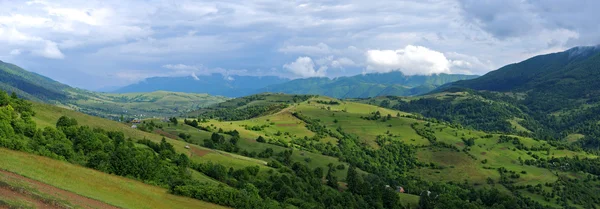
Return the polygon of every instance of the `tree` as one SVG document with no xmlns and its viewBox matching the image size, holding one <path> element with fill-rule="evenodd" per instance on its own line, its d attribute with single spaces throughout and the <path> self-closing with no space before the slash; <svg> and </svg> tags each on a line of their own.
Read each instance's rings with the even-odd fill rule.
<svg viewBox="0 0 600 209">
<path fill-rule="evenodd" d="M 350 165 L 348 169 L 347 176 L 346 180 L 348 185 L 348 189 L 351 190 L 349 191 L 355 194 L 361 194 L 361 191 L 360 191 L 362 184 L 362 180 L 358 173 L 357 173 L 356 169 L 354 165 Z"/>
<path fill-rule="evenodd" d="M 78 125 L 78 123 L 76 119 L 67 117 L 68 116 L 61 116 L 58 120 L 56 124 L 57 129 L 58 128 L 63 127 L 67 127 L 74 126 Z"/>
<path fill-rule="evenodd" d="M 265 143 L 267 141 L 261 136 L 259 136 L 256 140 L 256 141 L 261 143 Z"/>
<path fill-rule="evenodd" d="M 169 119 L 171 123 L 173 123 L 175 125 L 179 124 L 178 123 L 178 121 L 176 117 L 173 117 Z"/>
<path fill-rule="evenodd" d="M 327 182 L 327 185 L 335 189 L 338 189 L 338 184 L 337 177 L 333 175 L 334 170 L 335 170 L 333 165 L 331 163 L 331 166 L 329 166 L 329 170 L 328 170 L 326 178 Z"/>
</svg>

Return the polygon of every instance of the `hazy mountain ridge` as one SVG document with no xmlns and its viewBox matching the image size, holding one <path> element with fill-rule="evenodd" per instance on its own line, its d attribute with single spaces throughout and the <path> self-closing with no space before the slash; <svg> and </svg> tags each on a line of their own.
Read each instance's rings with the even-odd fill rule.
<svg viewBox="0 0 600 209">
<path fill-rule="evenodd" d="M 175 115 L 189 111 L 210 104 L 225 101 L 227 98 L 219 96 L 213 96 L 205 94 L 179 93 L 159 91 L 155 91 L 146 93 L 122 94 L 112 94 L 95 92 L 76 88 L 61 83 L 44 76 L 23 69 L 16 65 L 0 61 L 0 89 L 9 92 L 14 92 L 20 97 L 30 100 L 68 107 L 88 114 L 116 119 L 123 115 L 126 117 L 137 117 L 141 115 L 148 116 L 160 116 Z M 169 101 L 159 100 L 164 97 L 169 99 Z"/>
<path fill-rule="evenodd" d="M 156 77 L 148 78 L 140 82 L 116 89 L 115 93 L 132 93 L 137 92 L 168 91 L 192 93 L 206 93 L 212 95 L 218 95 L 230 97 L 236 97 L 249 95 L 257 89 L 265 87 L 269 85 L 281 83 L 289 81 L 289 79 L 272 76 L 265 76 L 261 77 L 255 76 L 235 76 L 237 75 L 226 76 L 219 74 L 213 74 L 209 75 L 199 76 L 194 77 L 190 76 L 184 77 Z"/>
<path fill-rule="evenodd" d="M 401 72 L 397 71 L 386 73 L 376 73 L 336 78 L 332 79 L 326 78 L 309 78 L 293 80 L 287 83 L 272 85 L 257 91 L 254 93 L 267 92 L 272 92 L 294 94 L 314 94 L 328 96 L 338 98 L 363 98 L 388 95 L 397 96 L 409 96 L 423 94 L 428 92 L 444 84 L 459 80 L 470 79 L 478 77 L 477 75 L 445 74 L 421 75 L 406 76 Z"/>
</svg>

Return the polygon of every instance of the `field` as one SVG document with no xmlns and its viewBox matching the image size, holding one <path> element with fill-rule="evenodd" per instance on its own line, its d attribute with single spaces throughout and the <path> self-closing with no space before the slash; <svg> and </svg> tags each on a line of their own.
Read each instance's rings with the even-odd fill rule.
<svg viewBox="0 0 600 209">
<path fill-rule="evenodd" d="M 174 116 L 216 103 L 222 102 L 228 99 L 220 96 L 213 96 L 205 94 L 186 93 L 158 91 L 147 93 L 125 93 L 121 94 L 88 92 L 84 94 L 73 93 L 74 100 L 69 102 L 72 108 L 89 114 L 116 119 L 123 115 L 126 117 L 159 117 Z"/>
<path fill-rule="evenodd" d="M 276 155 L 287 150 L 292 150 L 290 161 L 305 164 L 309 169 L 321 168 L 326 172 L 330 164 L 334 166 L 334 174 L 344 189 L 349 164 L 335 157 L 329 156 L 296 144 L 299 139 L 307 140 L 319 135 L 308 127 L 309 123 L 306 119 L 317 121 L 329 134 L 319 137 L 315 143 L 336 145 L 342 133 L 357 136 L 360 142 L 374 150 L 380 149 L 376 139 L 383 137 L 413 146 L 416 151 L 416 159 L 421 165 L 409 171 L 408 174 L 431 182 L 465 182 L 478 188 L 496 188 L 506 193 L 511 192 L 500 183 L 501 177 L 500 168 L 519 174 L 518 178 L 511 179 L 513 185 L 520 186 L 543 184 L 556 182 L 558 178 L 552 170 L 522 164 L 524 160 L 540 158 L 565 157 L 593 158 L 597 156 L 586 153 L 557 148 L 546 142 L 525 137 L 513 136 L 518 142 L 500 142 L 502 134 L 491 134 L 418 117 L 412 114 L 345 100 L 338 100 L 325 97 L 313 97 L 307 100 L 291 103 L 285 108 L 249 119 L 232 121 L 202 118 L 197 129 L 183 122 L 199 118 L 179 118 L 177 124 L 159 119 L 145 119 L 142 124 L 154 123 L 157 128 L 149 132 L 131 128 L 131 124 L 126 124 L 90 116 L 62 108 L 34 103 L 37 113 L 34 119 L 41 127 L 53 125 L 60 116 L 65 115 L 78 119 L 80 125 L 85 125 L 124 132 L 126 136 L 135 140 L 143 138 L 158 142 L 164 137 L 166 141 L 174 145 L 177 152 L 187 154 L 193 162 L 221 164 L 227 168 L 242 169 L 249 166 L 260 166 L 258 178 L 267 178 L 271 173 L 285 172 L 267 165 L 277 159 Z M 226 133 L 234 130 L 238 131 L 240 138 L 236 145 L 243 151 L 234 153 L 203 147 L 205 140 L 210 140 L 212 134 L 222 135 L 226 141 L 233 137 Z M 231 108 L 236 105 L 251 106 L 269 105 L 280 100 L 287 102 L 292 102 L 275 95 L 266 96 L 270 101 L 256 100 L 238 103 L 227 102 L 219 106 Z M 226 185 L 199 172 L 193 171 L 192 175 L 195 180 L 211 184 Z M 418 202 L 418 196 L 413 195 L 416 191 L 409 194 L 399 194 L 402 200 L 415 206 Z M 261 157 L 257 154 L 271 149 L 275 156 Z M 114 200 L 103 201 L 114 205 L 125 203 Z M 261 143 L 255 140 L 262 136 L 266 141 Z M 22 171 L 18 174 L 37 179 Z M 534 194 L 526 194 L 535 199 L 540 199 Z M 555 206 L 550 202 L 540 201 L 545 204 Z M 102 196 L 101 198 L 109 199 L 114 197 Z M 426 137 L 422 134 L 427 132 L 430 136 Z M 581 137 L 575 134 L 569 138 Z M 76 192 L 85 196 L 90 194 Z M 75 193 L 75 189 L 66 189 Z M 179 134 L 190 137 L 183 138 Z M 518 124 L 518 118 L 513 121 Z M 367 173 L 359 170 L 363 174 Z"/>
<path fill-rule="evenodd" d="M 524 165 L 519 160 L 533 159 L 533 155 L 549 158 L 554 157 L 596 157 L 585 153 L 566 150 L 559 150 L 543 141 L 537 141 L 530 138 L 518 137 L 521 143 L 526 147 L 535 147 L 548 148 L 550 151 L 531 151 L 519 150 L 513 143 L 498 143 L 500 134 L 493 134 L 488 138 L 484 137 L 489 133 L 467 129 L 455 128 L 443 123 L 430 122 L 412 118 L 411 114 L 347 100 L 343 101 L 324 97 L 314 97 L 306 101 L 294 104 L 279 112 L 251 119 L 238 121 L 226 121 L 210 120 L 199 125 L 208 127 L 213 131 L 221 129 L 225 131 L 237 130 L 242 138 L 240 146 L 249 151 L 259 152 L 267 148 L 271 148 L 277 152 L 285 150 L 283 147 L 264 143 L 258 143 L 254 140 L 260 135 L 271 141 L 279 141 L 289 145 L 292 138 L 311 137 L 316 134 L 306 128 L 306 123 L 291 114 L 297 112 L 314 119 L 318 119 L 326 128 L 335 133 L 338 127 L 343 128 L 344 132 L 358 136 L 365 144 L 374 148 L 378 148 L 375 139 L 379 136 L 385 136 L 417 147 L 417 158 L 419 162 L 436 165 L 434 167 L 424 167 L 413 169 L 410 173 L 430 181 L 462 182 L 466 181 L 478 187 L 489 187 L 488 179 L 498 183 L 501 174 L 495 169 L 502 167 L 514 172 L 523 173 L 520 178 L 514 180 L 516 185 L 534 185 L 554 182 L 558 179 L 550 170 Z M 326 167 L 328 163 L 341 164 L 337 159 L 310 152 L 297 150 L 293 154 L 294 161 L 307 163 L 311 167 Z M 433 146 L 429 140 L 417 134 L 416 129 L 428 130 L 436 137 L 437 141 L 452 146 L 449 148 Z M 384 117 L 391 116 L 386 120 L 371 120 L 366 118 L 378 111 Z M 170 127 L 173 133 L 182 132 L 199 132 L 191 127 L 181 128 L 177 127 L 177 131 Z M 338 143 L 334 137 L 327 137 L 320 140 L 324 143 Z M 474 138 L 475 144 L 467 148 L 464 139 Z M 343 180 L 345 176 L 345 170 L 341 170 L 335 174 Z M 449 97 L 459 97 L 464 95 L 447 94 L 436 96 Z M 500 185 L 489 185 L 507 191 Z M 263 127 L 256 130 L 251 130 L 247 127 Z M 209 138 L 206 132 L 199 137 Z M 331 101 L 338 101 L 338 104 L 327 104 Z M 511 121 L 518 125 L 519 119 Z"/>
<path fill-rule="evenodd" d="M 94 208 L 105 208 L 109 207 L 107 204 L 123 208 L 171 208 L 175 206 L 183 208 L 223 208 L 223 207 L 189 198 L 182 197 L 168 194 L 166 189 L 149 185 L 130 179 L 107 174 L 97 171 L 73 165 L 68 163 L 34 155 L 17 152 L 0 148 L 0 169 L 5 170 L 36 181 L 85 197 L 89 197 L 95 199 L 94 203 L 89 203 Z M 78 198 L 70 198 L 71 195 L 63 193 L 54 198 L 62 199 L 65 195 L 70 204 L 79 205 Z M 10 174 L 2 173 L 3 179 Z"/>
</svg>

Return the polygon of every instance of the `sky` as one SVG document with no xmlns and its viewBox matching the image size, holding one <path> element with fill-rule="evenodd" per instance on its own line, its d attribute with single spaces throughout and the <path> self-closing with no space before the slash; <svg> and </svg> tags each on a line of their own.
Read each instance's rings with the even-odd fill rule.
<svg viewBox="0 0 600 209">
<path fill-rule="evenodd" d="M 0 0 L 0 60 L 18 65 L 26 69 L 76 87 L 94 90 L 134 83 L 149 77 L 162 76 L 195 76 L 217 73 L 224 75 L 277 76 L 289 78 L 349 76 L 364 73 L 399 71 L 409 75 L 445 73 L 475 74 L 480 75 L 503 66 L 540 54 L 562 51 L 575 46 L 600 44 L 599 1 L 525 0 L 505 0 L 501 1 L 471 0 L 357 1 L 353 0 L 295 1 L 278 0 L 234 1 L 225 0 L 215 1 L 94 0 L 80 1 L 61 0 L 53 1 Z"/>
</svg>

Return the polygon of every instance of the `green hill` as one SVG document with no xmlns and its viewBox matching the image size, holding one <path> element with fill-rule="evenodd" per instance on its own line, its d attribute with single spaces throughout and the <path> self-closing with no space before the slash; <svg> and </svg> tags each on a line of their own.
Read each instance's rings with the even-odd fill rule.
<svg viewBox="0 0 600 209">
<path fill-rule="evenodd" d="M 259 114 L 254 117 L 238 118 L 236 111 L 227 111 L 232 115 L 214 114 L 215 108 L 206 108 L 200 111 L 197 124 L 188 118 L 186 124 L 204 132 L 227 133 L 236 130 L 242 138 L 238 152 L 246 156 L 262 158 L 259 153 L 274 145 L 302 150 L 298 158 L 304 157 L 310 159 L 305 161 L 309 167 L 316 166 L 327 160 L 315 155 L 308 155 L 309 152 L 326 155 L 336 156 L 368 173 L 384 176 L 390 171 L 395 174 L 388 177 L 400 182 L 403 187 L 417 195 L 425 188 L 417 186 L 424 182 L 446 183 L 453 182 L 464 182 L 470 186 L 468 190 L 482 190 L 497 189 L 499 194 L 512 194 L 531 202 L 523 208 L 534 208 L 538 202 L 542 208 L 559 208 L 564 206 L 557 203 L 557 196 L 551 196 L 547 192 L 552 191 L 555 185 L 566 185 L 570 175 L 579 176 L 568 169 L 564 170 L 545 164 L 560 159 L 581 159 L 590 158 L 597 159 L 596 155 L 587 153 L 576 147 L 571 147 L 526 137 L 478 131 L 453 124 L 423 117 L 405 112 L 354 102 L 350 100 L 340 100 L 318 96 L 313 96 L 306 100 L 279 100 L 288 107 L 275 113 Z M 382 97 L 369 100 L 378 104 L 387 99 L 389 107 L 412 100 L 431 99 L 449 99 L 450 103 L 463 104 L 468 99 L 484 102 L 496 102 L 479 95 L 473 95 L 467 92 L 457 92 L 415 97 Z M 383 160 L 379 157 L 389 156 L 384 152 L 398 142 L 410 145 L 416 154 L 405 155 L 403 159 L 395 162 L 405 164 L 404 171 L 395 166 L 392 159 Z M 185 139 L 186 133 L 192 135 L 196 132 L 170 128 L 166 131 L 174 135 L 182 132 L 185 140 L 221 149 L 232 149 L 204 140 Z M 576 195 L 562 195 L 569 200 L 565 204 L 573 206 L 590 204 L 599 204 L 579 199 L 575 204 Z M 229 101 L 220 105 L 231 109 L 244 109 L 245 103 Z M 268 100 L 271 105 L 276 99 L 261 96 L 249 103 L 264 104 Z M 504 106 L 509 103 L 498 103 L 492 108 L 509 108 L 505 111 L 517 111 Z M 518 123 L 520 119 L 511 118 L 506 123 Z M 574 191 L 580 186 L 570 185 L 568 190 Z M 359 150 L 363 150 L 372 154 L 361 155 Z M 348 178 L 348 175 L 340 175 L 338 179 Z M 390 98 L 398 98 L 404 101 L 390 100 Z M 413 179 L 415 183 L 408 183 L 407 179 Z M 473 123 L 483 123 L 473 118 Z M 394 155 L 399 155 L 403 151 L 396 151 Z M 545 166 L 533 162 L 544 162 Z M 269 95 L 281 97 L 286 95 Z M 297 155 L 294 151 L 292 158 Z"/>
<path fill-rule="evenodd" d="M 77 110 L 88 114 L 111 118 L 117 120 L 123 115 L 127 118 L 142 117 L 161 117 L 177 115 L 212 104 L 222 102 L 228 98 L 217 96 L 211 96 L 206 94 L 184 93 L 167 92 L 161 91 L 146 93 L 133 93 L 119 94 L 101 93 L 88 91 L 71 87 L 35 73 L 30 72 L 10 63 L 5 63 L 0 61 L 0 89 L 9 92 L 14 92 L 19 96 L 33 101 L 44 102 L 61 106 Z"/>
<path fill-rule="evenodd" d="M 455 82 L 444 86 L 429 95 L 414 98 L 386 97 L 364 100 L 365 103 L 380 105 L 403 111 L 417 112 L 427 117 L 431 117 L 448 122 L 452 122 L 480 130 L 506 132 L 574 145 L 596 152 L 600 149 L 600 131 L 597 127 L 600 116 L 596 113 L 600 112 L 600 86 L 598 82 L 600 78 L 600 47 L 576 47 L 563 52 L 537 56 L 518 63 L 506 66 L 475 79 Z"/>
<path fill-rule="evenodd" d="M 117 206 L 128 208 L 143 208 L 150 204 L 178 207 L 210 207 L 207 203 L 194 201 L 179 196 L 189 197 L 235 208 L 411 208 L 456 205 L 473 208 L 532 208 L 597 207 L 600 202 L 596 196 L 600 180 L 597 176 L 600 163 L 597 156 L 573 147 L 527 137 L 479 131 L 405 112 L 352 101 L 319 96 L 274 94 L 261 94 L 228 101 L 198 110 L 194 118 L 148 119 L 136 124 L 125 124 L 42 103 L 32 103 L 0 93 L 0 146 L 21 152 L 6 151 L 0 158 L 2 169 Z M 461 97 L 466 93 L 453 93 L 436 97 Z M 134 192 L 140 198 L 122 195 L 118 192 Z M 135 201 L 148 197 L 161 203 Z M 67 173 L 71 180 L 80 184 L 64 183 Z M 119 190 L 120 182 L 130 182 L 126 188 Z M 31 154 L 46 156 L 57 160 L 35 156 Z M 405 193 L 395 192 L 400 186 Z M 103 173 L 127 177 L 117 178 Z M 140 182 L 165 188 L 151 187 Z"/>
<path fill-rule="evenodd" d="M 388 95 L 399 96 L 409 96 L 423 94 L 428 92 L 444 84 L 460 80 L 476 78 L 478 76 L 472 75 L 442 74 L 405 76 L 402 72 L 398 72 L 366 74 L 347 77 L 342 77 L 333 79 L 325 78 L 310 78 L 293 80 L 285 83 L 272 85 L 257 91 L 257 93 L 264 92 L 275 92 L 291 94 L 306 94 L 321 95 L 339 98 L 363 98 Z"/>
</svg>

